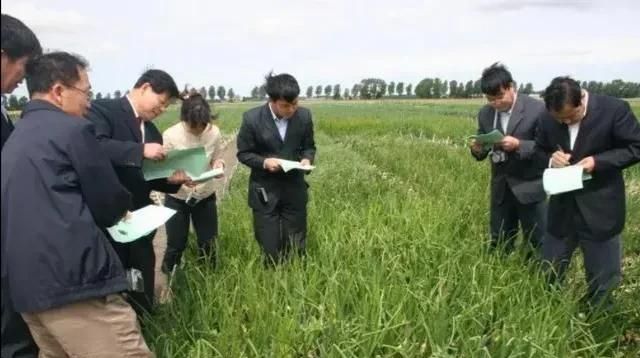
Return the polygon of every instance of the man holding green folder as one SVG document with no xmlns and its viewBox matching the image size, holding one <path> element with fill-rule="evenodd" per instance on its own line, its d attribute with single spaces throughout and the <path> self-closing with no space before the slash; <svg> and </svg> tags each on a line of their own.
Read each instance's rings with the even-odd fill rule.
<svg viewBox="0 0 640 358">
<path fill-rule="evenodd" d="M 523 94 L 516 93 L 516 85 L 511 74 L 502 64 L 496 63 L 484 70 L 481 79 L 481 88 L 489 103 L 479 111 L 477 135 L 472 137 L 469 145 L 473 156 L 479 161 L 490 158 L 492 171 L 490 203 L 490 230 L 491 236 L 490 251 L 499 249 L 508 254 L 514 250 L 519 225 L 521 226 L 526 245 L 525 249 L 527 258 L 531 258 L 540 245 L 545 230 L 546 196 L 541 181 L 543 169 L 535 166 L 533 159 L 536 132 L 538 127 L 538 117 L 545 112 L 544 104 Z"/>
</svg>

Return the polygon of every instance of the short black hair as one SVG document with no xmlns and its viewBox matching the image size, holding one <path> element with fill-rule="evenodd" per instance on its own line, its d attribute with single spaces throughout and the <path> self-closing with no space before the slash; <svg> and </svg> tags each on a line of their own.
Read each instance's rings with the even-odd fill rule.
<svg viewBox="0 0 640 358">
<path fill-rule="evenodd" d="M 42 54 L 42 49 L 39 41 L 31 29 L 26 26 L 23 22 L 7 14 L 1 14 L 1 48 L 7 56 L 13 60 L 15 60 L 25 56 L 32 58 Z"/>
<path fill-rule="evenodd" d="M 501 88 L 505 89 L 514 86 L 514 81 L 511 74 L 503 64 L 497 62 L 483 70 L 481 79 L 480 80 L 480 85 L 482 94 L 494 96 L 500 93 Z"/>
<path fill-rule="evenodd" d="M 191 125 L 198 124 L 208 124 L 213 120 L 217 119 L 217 115 L 212 114 L 209 103 L 198 93 L 191 93 L 182 97 L 181 116 L 180 115 L 181 120 Z"/>
<path fill-rule="evenodd" d="M 291 75 L 286 73 L 275 75 L 271 71 L 265 78 L 265 86 L 267 94 L 272 101 L 276 101 L 282 99 L 290 103 L 294 101 L 300 95 L 300 88 L 296 79 Z"/>
<path fill-rule="evenodd" d="M 579 82 L 567 76 L 561 76 L 553 79 L 550 84 L 545 90 L 542 96 L 544 100 L 547 110 L 558 112 L 564 108 L 565 104 L 569 104 L 573 107 L 577 107 L 581 104 L 582 98 L 582 91 Z"/>
<path fill-rule="evenodd" d="M 153 91 L 157 94 L 167 94 L 171 98 L 179 98 L 180 93 L 176 84 L 173 78 L 166 72 L 162 70 L 156 69 L 149 69 L 144 72 L 137 81 L 134 86 L 134 88 L 139 88 L 146 83 L 149 83 Z"/>
<path fill-rule="evenodd" d="M 35 93 L 47 93 L 58 81 L 66 86 L 72 86 L 80 80 L 80 70 L 87 69 L 89 66 L 88 62 L 80 56 L 64 52 L 51 52 L 34 58 L 26 65 L 26 76 L 27 88 L 30 96 Z"/>
</svg>

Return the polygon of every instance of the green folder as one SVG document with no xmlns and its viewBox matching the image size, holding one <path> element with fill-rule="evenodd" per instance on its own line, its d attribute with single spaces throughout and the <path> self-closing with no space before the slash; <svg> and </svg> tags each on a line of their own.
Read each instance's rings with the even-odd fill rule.
<svg viewBox="0 0 640 358">
<path fill-rule="evenodd" d="M 170 177 L 176 170 L 183 170 L 191 175 L 198 176 L 208 169 L 209 161 L 205 152 L 204 147 L 197 147 L 183 150 L 173 150 L 168 152 L 166 158 L 161 161 L 157 161 L 145 159 L 142 167 L 145 180 L 151 180 Z"/>
<path fill-rule="evenodd" d="M 489 133 L 477 135 L 473 135 L 468 138 L 473 139 L 477 140 L 475 141 L 486 146 L 492 145 L 500 142 L 504 137 L 504 136 L 501 132 L 496 129 L 495 129 Z"/>
</svg>

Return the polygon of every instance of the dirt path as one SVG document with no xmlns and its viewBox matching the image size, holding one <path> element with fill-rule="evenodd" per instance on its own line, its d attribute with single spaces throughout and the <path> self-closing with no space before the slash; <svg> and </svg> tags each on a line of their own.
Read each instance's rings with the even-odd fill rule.
<svg viewBox="0 0 640 358">
<path fill-rule="evenodd" d="M 164 225 L 157 230 L 154 240 L 154 249 L 156 258 L 155 291 L 155 296 L 159 303 L 167 302 L 170 298 L 170 292 L 167 288 L 167 276 L 161 272 L 161 266 L 166 248 L 167 239 Z M 236 157 L 237 149 L 235 136 L 228 141 L 224 149 L 223 158 L 225 162 L 225 175 L 224 180 L 220 180 L 216 182 L 216 195 L 218 203 L 223 199 L 238 163 Z M 160 193 L 154 192 L 151 197 L 157 204 L 162 203 L 164 199 L 164 194 Z"/>
</svg>

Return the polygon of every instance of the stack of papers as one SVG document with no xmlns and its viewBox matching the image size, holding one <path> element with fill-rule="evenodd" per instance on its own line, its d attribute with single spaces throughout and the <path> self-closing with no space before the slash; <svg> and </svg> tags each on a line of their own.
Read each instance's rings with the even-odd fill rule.
<svg viewBox="0 0 640 358">
<path fill-rule="evenodd" d="M 191 178 L 201 176 L 208 168 L 209 162 L 205 152 L 204 147 L 198 147 L 184 150 L 173 150 L 168 152 L 166 158 L 161 161 L 147 160 L 146 158 L 143 162 L 143 170 L 145 181 L 170 177 L 176 170 L 184 170 Z"/>
<path fill-rule="evenodd" d="M 127 218 L 123 219 L 114 226 L 107 228 L 107 230 L 111 236 L 116 242 L 125 243 L 131 242 L 147 235 L 168 221 L 177 211 L 163 206 L 149 205 L 138 210 L 131 212 Z"/>
<path fill-rule="evenodd" d="M 200 183 L 213 179 L 218 176 L 224 174 L 224 168 L 217 168 L 205 172 L 199 175 L 194 175 L 190 172 L 186 172 L 187 175 L 191 178 L 193 182 L 198 183 Z"/>
<path fill-rule="evenodd" d="M 308 171 L 309 171 L 316 168 L 315 167 L 310 165 L 304 166 L 299 162 L 286 160 L 282 159 L 278 159 L 278 161 L 280 165 L 285 173 L 293 169 Z"/>
<path fill-rule="evenodd" d="M 592 179 L 591 175 L 584 173 L 584 167 L 577 165 L 573 165 L 562 168 L 549 168 L 544 170 L 543 177 L 543 186 L 548 195 L 552 195 L 583 189 L 583 181 Z"/>
</svg>

